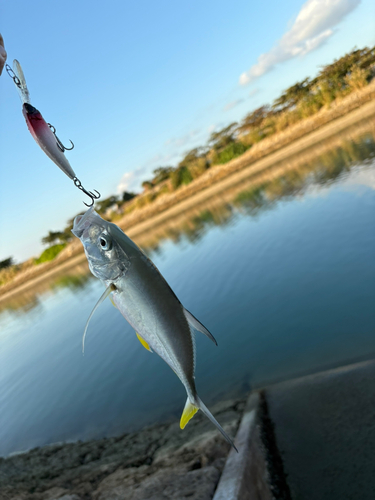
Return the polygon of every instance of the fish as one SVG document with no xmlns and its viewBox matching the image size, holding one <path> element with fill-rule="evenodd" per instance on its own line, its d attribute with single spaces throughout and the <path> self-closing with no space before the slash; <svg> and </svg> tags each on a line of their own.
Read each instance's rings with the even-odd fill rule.
<svg viewBox="0 0 375 500">
<path fill-rule="evenodd" d="M 146 349 L 159 355 L 172 369 L 185 387 L 187 398 L 180 422 L 182 430 L 198 410 L 202 411 L 217 428 L 232 447 L 237 450 L 232 440 L 224 430 L 198 396 L 195 383 L 195 344 L 192 329 L 197 330 L 205 335 L 217 345 L 215 338 L 181 303 L 167 282 L 154 264 L 136 244 L 116 225 L 101 218 L 92 206 L 84 215 L 79 215 L 75 218 L 72 231 L 75 236 L 79 238 L 84 248 L 90 270 L 95 277 L 102 281 L 106 288 L 87 320 L 83 336 L 83 347 L 89 323 L 97 307 L 109 296 L 114 304 L 132 327 L 141 343 Z"/>
<path fill-rule="evenodd" d="M 38 109 L 31 105 L 30 100 L 30 96 L 22 68 L 19 62 L 15 59 L 13 62 L 13 71 L 15 76 L 18 81 L 16 85 L 22 104 L 22 111 L 28 128 L 34 139 L 48 157 L 72 180 L 76 179 L 76 175 L 68 160 L 64 154 L 63 150 L 68 148 L 63 147 Z"/>
</svg>

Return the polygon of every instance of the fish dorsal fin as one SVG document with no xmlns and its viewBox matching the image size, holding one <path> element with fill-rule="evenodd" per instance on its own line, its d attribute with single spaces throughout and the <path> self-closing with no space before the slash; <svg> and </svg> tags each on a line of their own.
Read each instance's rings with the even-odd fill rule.
<svg viewBox="0 0 375 500">
<path fill-rule="evenodd" d="M 84 344 L 87 331 L 89 323 L 94 313 L 101 303 L 108 297 L 110 293 L 116 289 L 114 285 L 112 284 L 108 286 L 97 302 L 89 316 L 89 317 L 86 323 L 82 339 L 82 352 L 84 355 Z"/>
<path fill-rule="evenodd" d="M 138 339 L 144 348 L 145 347 L 148 351 L 153 352 L 150 347 L 149 345 L 142 337 L 137 331 L 136 334 L 136 335 Z"/>
<path fill-rule="evenodd" d="M 188 397 L 181 417 L 180 424 L 180 429 L 184 429 L 187 424 L 190 420 L 197 412 L 199 410 L 198 406 L 193 405 L 190 401 Z"/>
<path fill-rule="evenodd" d="M 184 313 L 187 320 L 190 325 L 195 329 L 199 331 L 205 335 L 217 345 L 218 345 L 216 340 L 213 336 L 207 329 L 207 328 L 198 321 L 187 309 L 183 308 Z"/>
</svg>

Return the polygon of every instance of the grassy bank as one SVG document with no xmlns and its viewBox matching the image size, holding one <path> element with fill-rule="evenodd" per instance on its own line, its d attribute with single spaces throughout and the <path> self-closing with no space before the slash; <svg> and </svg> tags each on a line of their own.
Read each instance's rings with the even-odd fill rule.
<svg viewBox="0 0 375 500">
<path fill-rule="evenodd" d="M 276 175 L 275 171 L 284 170 L 285 166 L 277 167 L 278 162 L 287 159 L 290 164 L 292 158 L 297 156 L 301 159 L 308 156 L 308 148 L 314 146 L 314 152 L 322 149 L 322 141 L 330 144 L 332 137 L 336 134 L 335 142 L 345 135 L 345 130 L 361 121 L 361 126 L 356 125 L 355 130 L 359 132 L 374 122 L 372 118 L 375 114 L 375 101 L 364 104 L 338 118 L 334 119 L 309 133 L 282 146 L 276 147 L 274 151 L 255 159 L 250 156 L 251 151 L 247 152 L 249 159 L 241 157 L 227 164 L 206 173 L 206 178 L 202 177 L 185 187 L 157 201 L 153 204 L 124 217 L 117 222 L 138 244 L 144 245 L 148 238 L 147 233 L 154 232 L 155 228 L 190 211 L 198 210 L 201 204 L 211 199 L 218 194 L 222 197 L 230 194 L 232 187 L 238 185 L 250 176 L 253 180 Z M 15 276 L 13 280 L 0 287 L 0 301 L 4 302 L 24 291 L 34 289 L 58 274 L 68 273 L 72 267 L 81 264 L 88 265 L 79 239 L 74 239 L 59 254 L 54 260 L 35 266 L 29 267 Z M 366 98 L 375 92 L 375 85 L 366 89 Z M 352 97 L 349 103 L 342 102 L 340 109 L 344 109 L 343 104 L 352 105 L 359 102 Z M 276 145 L 282 143 L 283 137 L 280 137 Z M 361 93 L 360 100 L 364 97 Z M 336 107 L 333 111 L 338 112 Z"/>
</svg>

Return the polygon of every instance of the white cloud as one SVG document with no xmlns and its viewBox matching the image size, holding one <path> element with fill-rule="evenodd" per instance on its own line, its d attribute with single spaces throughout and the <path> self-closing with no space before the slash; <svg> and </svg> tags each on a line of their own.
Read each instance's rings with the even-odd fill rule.
<svg viewBox="0 0 375 500">
<path fill-rule="evenodd" d="M 119 194 L 125 191 L 132 191 L 138 189 L 140 185 L 145 172 L 145 167 L 140 167 L 132 171 L 124 173 L 117 187 L 117 191 Z"/>
<path fill-rule="evenodd" d="M 302 7 L 293 25 L 271 49 L 270 51 L 260 55 L 258 62 L 247 71 L 240 76 L 239 83 L 243 85 L 247 84 L 271 70 L 278 64 L 295 57 L 304 55 L 314 50 L 326 41 L 334 32 L 332 28 L 342 21 L 344 17 L 357 7 L 361 0 L 308 0 Z"/>
<path fill-rule="evenodd" d="M 237 99 L 237 100 L 230 102 L 224 106 L 223 111 L 228 111 L 232 109 L 243 102 L 244 102 L 245 99 Z"/>
<path fill-rule="evenodd" d="M 178 138 L 172 138 L 166 141 L 164 145 L 174 147 L 180 148 L 186 145 L 190 142 L 198 135 L 200 131 L 198 130 L 193 130 L 182 136 Z"/>
</svg>

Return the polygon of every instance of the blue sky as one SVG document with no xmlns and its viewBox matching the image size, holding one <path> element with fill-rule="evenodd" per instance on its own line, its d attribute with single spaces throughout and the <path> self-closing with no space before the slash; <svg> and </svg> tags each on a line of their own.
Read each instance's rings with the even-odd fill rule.
<svg viewBox="0 0 375 500">
<path fill-rule="evenodd" d="M 293 0 L 260 2 L 237 0 L 227 1 L 213 0 L 185 2 L 158 0 L 90 2 L 85 0 L 58 2 L 47 0 L 21 1 L 14 0 L 2 4 L 0 11 L 0 31 L 3 35 L 10 64 L 15 57 L 22 65 L 30 92 L 31 102 L 56 129 L 63 144 L 72 139 L 76 147 L 66 154 L 73 168 L 85 187 L 99 190 L 103 197 L 125 190 L 139 190 L 140 182 L 148 177 L 157 166 L 176 165 L 186 151 L 205 143 L 211 132 L 241 118 L 253 109 L 274 99 L 281 91 L 297 81 L 316 74 L 320 67 L 352 49 L 375 44 L 375 3 L 371 0 Z M 51 230 L 62 229 L 69 218 L 85 209 L 82 201 L 86 198 L 35 143 L 27 129 L 21 110 L 21 103 L 11 80 L 4 71 L 0 79 L 0 260 L 12 256 L 19 262 L 42 251 L 41 238 Z"/>
</svg>

